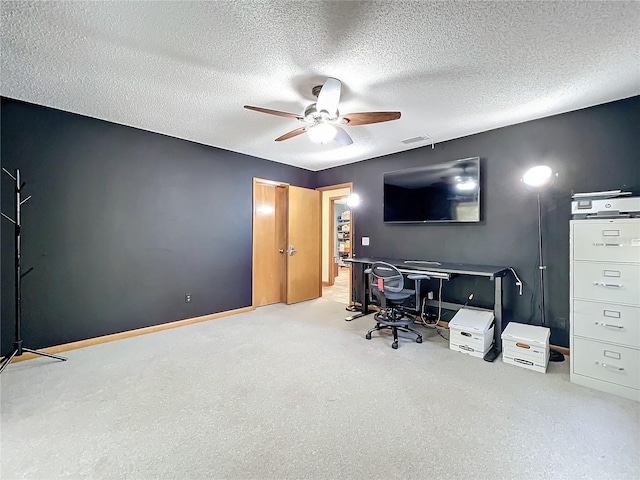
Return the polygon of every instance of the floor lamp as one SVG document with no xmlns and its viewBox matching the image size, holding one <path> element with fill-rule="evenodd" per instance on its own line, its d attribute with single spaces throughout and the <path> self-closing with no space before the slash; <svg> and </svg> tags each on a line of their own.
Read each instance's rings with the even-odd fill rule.
<svg viewBox="0 0 640 480">
<path fill-rule="evenodd" d="M 358 207 L 361 203 L 360 196 L 356 193 L 351 193 L 347 198 L 346 202 L 348 207 L 351 209 L 351 232 L 352 240 L 351 251 L 353 256 L 354 247 L 353 249 L 355 239 L 353 236 L 353 227 L 354 223 L 353 209 Z M 346 311 L 355 312 L 359 312 L 361 309 L 354 304 L 351 304 L 346 307 Z M 348 322 L 365 315 L 362 313 L 357 313 L 344 319 Z M 351 294 L 350 302 L 353 301 L 353 291 L 349 293 Z M 352 284 L 352 289 L 354 288 Z"/>
<path fill-rule="evenodd" d="M 530 168 L 526 171 L 521 180 L 527 189 L 536 194 L 538 219 L 538 261 L 540 292 L 540 303 L 541 325 L 546 328 L 545 290 L 544 283 L 544 273 L 547 267 L 544 263 L 543 254 L 542 212 L 541 203 L 541 194 L 548 190 L 553 184 L 557 176 L 549 166 L 545 165 L 539 165 Z M 550 351 L 550 361 L 564 361 L 564 355 L 556 351 Z"/>
</svg>

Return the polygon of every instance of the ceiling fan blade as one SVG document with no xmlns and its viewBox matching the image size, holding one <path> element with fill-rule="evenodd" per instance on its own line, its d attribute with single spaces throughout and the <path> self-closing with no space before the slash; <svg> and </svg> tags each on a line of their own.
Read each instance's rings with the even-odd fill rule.
<svg viewBox="0 0 640 480">
<path fill-rule="evenodd" d="M 345 146 L 349 145 L 353 143 L 352 139 L 344 129 L 336 126 L 336 134 L 334 138 L 336 141 Z"/>
<path fill-rule="evenodd" d="M 324 83 L 318 95 L 316 106 L 316 110 L 319 112 L 323 110 L 327 112 L 332 116 L 337 114 L 341 91 L 341 82 L 335 78 L 329 77 Z"/>
<path fill-rule="evenodd" d="M 292 113 L 284 112 L 276 110 L 269 109 L 247 105 L 243 105 L 245 109 L 253 110 L 259 112 L 270 114 L 287 118 L 291 118 L 301 120 L 305 120 L 302 116 Z"/>
<path fill-rule="evenodd" d="M 366 112 L 362 113 L 353 113 L 341 116 L 346 121 L 348 126 L 353 126 L 364 125 L 383 122 L 399 119 L 401 116 L 401 112 Z"/>
<path fill-rule="evenodd" d="M 285 134 L 275 139 L 275 141 L 281 141 L 286 140 L 299 135 L 305 132 L 307 128 L 308 127 L 301 127 L 297 129 L 296 129 Z"/>
</svg>

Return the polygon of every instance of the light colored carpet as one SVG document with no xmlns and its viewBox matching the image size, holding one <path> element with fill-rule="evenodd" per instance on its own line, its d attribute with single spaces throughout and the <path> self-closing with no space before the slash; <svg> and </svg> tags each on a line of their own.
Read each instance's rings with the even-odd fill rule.
<svg viewBox="0 0 640 480">
<path fill-rule="evenodd" d="M 568 363 L 552 364 L 546 375 L 498 362 L 490 363 L 449 350 L 446 341 L 430 333 L 421 345 L 405 339 L 398 350 L 391 349 L 389 337 L 363 339 L 373 320 L 370 316 L 344 323 L 344 305 L 323 298 L 291 306 L 273 305 L 249 313 L 69 352 L 67 362 L 37 359 L 10 365 L 2 375 L 1 472 L 3 479 L 51 479 L 55 478 L 130 479 L 390 479 L 394 478 L 479 479 L 635 479 L 639 478 L 640 404 L 568 383 Z"/>
</svg>

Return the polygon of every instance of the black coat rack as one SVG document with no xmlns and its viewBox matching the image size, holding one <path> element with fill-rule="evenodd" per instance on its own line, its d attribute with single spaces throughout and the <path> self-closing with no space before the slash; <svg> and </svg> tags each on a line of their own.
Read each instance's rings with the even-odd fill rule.
<svg viewBox="0 0 640 480">
<path fill-rule="evenodd" d="M 15 220 L 1 212 L 0 214 L 14 224 L 15 238 L 15 337 L 13 350 L 2 359 L 0 366 L 0 374 L 15 356 L 20 356 L 25 352 L 48 357 L 63 361 L 67 358 L 24 347 L 21 332 L 21 283 L 22 277 L 30 272 L 32 268 L 28 270 L 22 275 L 21 270 L 21 205 L 30 199 L 31 195 L 21 200 L 21 190 L 25 186 L 25 182 L 21 182 L 19 169 L 16 169 L 14 175 L 4 168 L 1 169 L 14 180 L 15 184 L 15 210 L 14 208 Z"/>
</svg>

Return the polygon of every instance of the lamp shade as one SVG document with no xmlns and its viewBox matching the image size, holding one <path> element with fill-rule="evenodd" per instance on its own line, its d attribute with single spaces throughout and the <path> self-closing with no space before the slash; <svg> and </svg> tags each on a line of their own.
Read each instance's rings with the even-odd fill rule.
<svg viewBox="0 0 640 480">
<path fill-rule="evenodd" d="M 538 190 L 541 190 L 551 186 L 555 178 L 553 171 L 548 165 L 540 165 L 529 168 L 524 174 L 521 181 L 528 187 Z"/>
<path fill-rule="evenodd" d="M 351 193 L 347 198 L 346 202 L 349 207 L 352 208 L 359 206 L 361 202 L 360 196 L 356 193 Z"/>
</svg>

